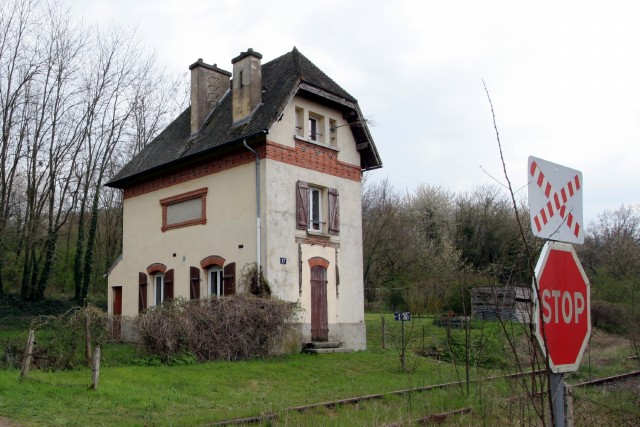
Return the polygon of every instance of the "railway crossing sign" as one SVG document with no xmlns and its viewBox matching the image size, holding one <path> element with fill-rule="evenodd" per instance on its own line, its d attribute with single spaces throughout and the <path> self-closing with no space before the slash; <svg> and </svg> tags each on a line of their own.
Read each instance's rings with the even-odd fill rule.
<svg viewBox="0 0 640 427">
<path fill-rule="evenodd" d="M 584 240 L 582 205 L 582 172 L 535 157 L 529 155 L 528 162 L 528 197 L 532 232 L 537 237 L 570 243 L 582 244 Z"/>
<path fill-rule="evenodd" d="M 534 289 L 535 301 L 534 317 L 536 337 L 543 351 L 548 353 L 551 371 L 555 373 L 571 372 L 577 370 L 591 333 L 590 298 L 590 284 L 572 246 L 568 244 L 547 241 L 543 249 L 535 269 L 535 273 L 538 289 Z"/>
</svg>

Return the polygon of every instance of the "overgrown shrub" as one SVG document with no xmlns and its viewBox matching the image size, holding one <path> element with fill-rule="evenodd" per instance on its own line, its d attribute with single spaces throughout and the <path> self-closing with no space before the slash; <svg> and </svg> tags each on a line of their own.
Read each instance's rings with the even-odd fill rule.
<svg viewBox="0 0 640 427">
<path fill-rule="evenodd" d="M 59 316 L 43 316 L 33 321 L 30 328 L 35 330 L 35 344 L 33 350 L 33 363 L 38 369 L 55 370 L 72 369 L 81 366 L 86 366 L 91 357 L 86 355 L 87 333 L 91 349 L 103 344 L 108 338 L 108 315 L 103 311 L 91 305 L 84 308 L 76 307 Z M 21 344 L 20 348 L 21 354 L 24 348 Z"/>
<path fill-rule="evenodd" d="M 215 360 L 240 360 L 263 357 L 274 353 L 276 348 L 281 347 L 294 331 L 293 323 L 298 312 L 297 305 L 271 298 L 267 299 L 246 295 L 235 295 L 226 297 L 187 301 L 179 299 L 174 300 L 157 307 L 153 307 L 136 319 L 136 325 L 147 351 L 162 358 L 167 361 L 180 355 L 191 354 L 200 361 Z"/>
<path fill-rule="evenodd" d="M 253 295 L 260 297 L 267 297 L 271 295 L 271 289 L 269 283 L 263 275 L 262 267 L 258 270 L 256 263 L 245 264 L 243 268 L 240 280 L 240 284 L 242 288 L 248 290 Z"/>
<path fill-rule="evenodd" d="M 477 332 L 471 335 L 470 350 L 470 365 L 491 369 L 504 368 L 508 365 L 503 344 L 498 331 L 492 328 L 486 328 L 481 332 Z M 461 331 L 451 331 L 449 338 L 445 338 L 439 347 L 446 350 L 441 354 L 441 358 L 461 365 L 465 365 L 465 334 Z"/>
<path fill-rule="evenodd" d="M 621 304 L 617 304 L 604 301 L 595 300 L 591 302 L 591 317 L 592 325 L 610 333 L 625 334 L 628 317 L 625 308 Z"/>
</svg>

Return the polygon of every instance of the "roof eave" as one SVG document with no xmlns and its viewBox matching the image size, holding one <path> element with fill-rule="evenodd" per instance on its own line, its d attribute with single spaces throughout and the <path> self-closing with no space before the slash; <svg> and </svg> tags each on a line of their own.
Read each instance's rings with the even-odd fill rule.
<svg viewBox="0 0 640 427">
<path fill-rule="evenodd" d="M 161 170 L 165 170 L 168 168 L 178 168 L 191 162 L 197 162 L 199 158 L 209 155 L 214 155 L 215 152 L 229 149 L 232 144 L 241 142 L 246 139 L 251 139 L 261 135 L 267 135 L 268 129 L 263 130 L 234 139 L 213 147 L 206 150 L 197 152 L 153 167 L 141 172 L 126 176 L 120 179 L 107 182 L 105 186 L 113 188 L 124 189 L 131 185 L 144 180 L 149 177 L 156 175 Z"/>
</svg>

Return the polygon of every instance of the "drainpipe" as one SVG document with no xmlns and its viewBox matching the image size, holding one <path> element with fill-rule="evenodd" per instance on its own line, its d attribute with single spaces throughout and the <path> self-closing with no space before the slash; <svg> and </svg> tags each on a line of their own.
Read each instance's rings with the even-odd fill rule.
<svg viewBox="0 0 640 427">
<path fill-rule="evenodd" d="M 260 285 L 259 281 L 260 275 L 260 269 L 261 265 L 260 261 L 261 257 L 261 228 L 260 205 L 260 160 L 259 155 L 256 151 L 249 147 L 247 143 L 246 138 L 243 138 L 243 143 L 244 147 L 254 154 L 256 158 L 255 164 L 256 172 L 256 223 L 257 227 L 256 231 L 257 247 L 256 260 L 257 268 L 256 283 L 258 290 Z"/>
</svg>

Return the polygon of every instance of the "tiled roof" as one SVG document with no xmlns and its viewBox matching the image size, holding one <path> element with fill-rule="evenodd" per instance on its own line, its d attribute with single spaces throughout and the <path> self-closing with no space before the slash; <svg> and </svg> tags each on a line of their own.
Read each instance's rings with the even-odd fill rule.
<svg viewBox="0 0 640 427">
<path fill-rule="evenodd" d="M 353 113 L 354 120 L 361 124 L 352 128 L 358 143 L 369 142 L 368 147 L 361 151 L 363 169 L 371 169 L 382 166 L 380 160 L 363 118 L 360 115 L 356 100 L 295 48 L 291 52 L 262 65 L 262 103 L 254 112 L 248 121 L 236 126 L 232 125 L 231 90 L 223 97 L 195 136 L 191 136 L 190 119 L 190 107 L 183 112 L 162 132 L 111 179 L 106 185 L 118 188 L 125 188 L 129 182 L 161 168 L 187 162 L 205 153 L 211 153 L 227 145 L 267 131 L 279 117 L 294 92 L 304 85 L 307 91 L 321 97 L 328 97 Z"/>
</svg>

